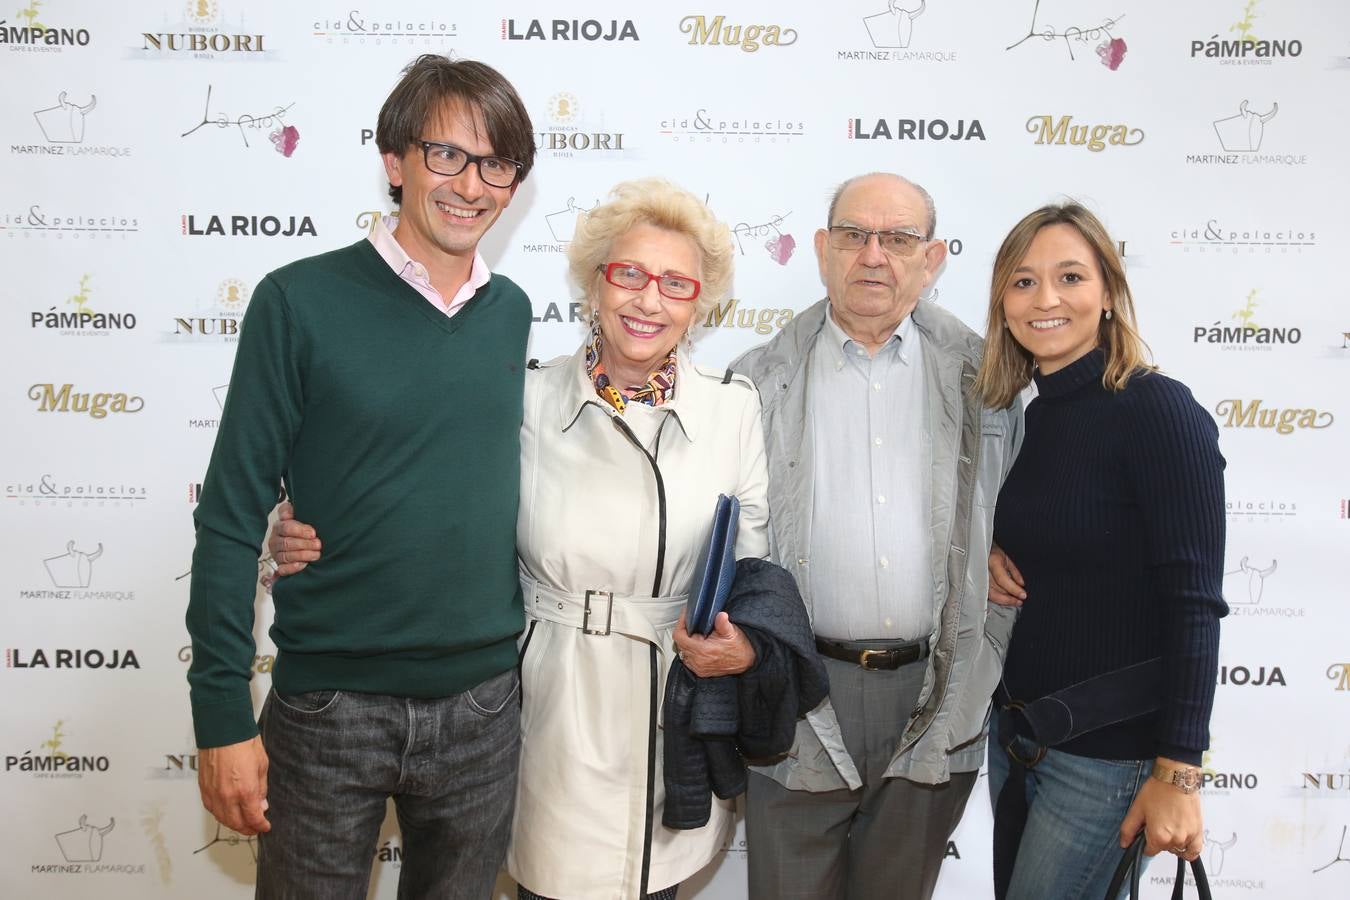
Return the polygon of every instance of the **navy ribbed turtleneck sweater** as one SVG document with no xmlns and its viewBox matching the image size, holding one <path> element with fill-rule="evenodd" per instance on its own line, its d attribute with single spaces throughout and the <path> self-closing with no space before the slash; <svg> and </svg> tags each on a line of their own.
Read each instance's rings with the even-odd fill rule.
<svg viewBox="0 0 1350 900">
<path fill-rule="evenodd" d="M 1198 765 L 1208 744 L 1208 723 L 1214 695 L 1220 618 L 1228 612 L 1221 591 L 1225 528 L 1223 459 L 1218 450 L 1216 425 L 1183 384 L 1156 373 L 1137 373 L 1121 392 L 1103 388 L 1104 354 L 1098 349 L 1049 376 L 1035 375 L 1039 395 L 1026 409 L 1025 441 L 998 498 L 994 538 L 1024 574 L 1027 595 L 1008 650 L 1004 679 L 1012 698 L 1029 701 L 1099 674 L 1160 655 L 1165 661 L 1165 685 L 1160 712 L 1084 735 L 1056 749 L 1097 759 L 1144 759 L 1161 756 Z"/>
</svg>

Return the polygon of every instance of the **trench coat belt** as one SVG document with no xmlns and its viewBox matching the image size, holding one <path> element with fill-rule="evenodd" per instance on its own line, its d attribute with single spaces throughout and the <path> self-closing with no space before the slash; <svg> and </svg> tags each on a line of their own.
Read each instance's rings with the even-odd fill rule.
<svg viewBox="0 0 1350 900">
<path fill-rule="evenodd" d="M 521 581 L 526 615 L 580 629 L 589 635 L 603 637 L 615 632 L 646 641 L 656 646 L 664 655 L 671 649 L 663 645 L 657 629 L 673 628 L 687 602 L 688 594 L 659 597 L 625 595 L 597 589 L 578 593 L 558 590 L 522 574 Z"/>
</svg>

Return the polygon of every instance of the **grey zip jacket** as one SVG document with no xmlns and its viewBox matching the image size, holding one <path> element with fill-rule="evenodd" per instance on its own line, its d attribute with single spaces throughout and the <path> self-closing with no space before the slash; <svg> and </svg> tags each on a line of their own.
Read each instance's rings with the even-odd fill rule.
<svg viewBox="0 0 1350 900">
<path fill-rule="evenodd" d="M 923 686 L 886 775 L 934 785 L 948 780 L 952 772 L 976 772 L 983 762 L 991 696 L 999 678 L 1016 611 L 989 603 L 987 559 L 992 539 L 994 503 L 1022 440 L 1021 402 L 1006 410 L 985 410 L 974 388 L 983 340 L 948 311 L 922 300 L 911 315 L 923 341 L 931 459 L 932 600 L 936 621 Z M 771 559 L 794 575 L 809 613 L 814 611 L 808 576 L 813 504 L 814 449 L 809 427 L 807 379 L 809 356 L 825 324 L 828 298 L 799 313 L 773 340 L 740 356 L 730 368 L 753 379 L 760 392 L 767 453 Z M 835 713 L 828 698 L 798 723 L 794 749 L 782 763 L 758 770 L 791 790 L 820 791 L 861 787 L 861 778 L 845 746 Z"/>
</svg>

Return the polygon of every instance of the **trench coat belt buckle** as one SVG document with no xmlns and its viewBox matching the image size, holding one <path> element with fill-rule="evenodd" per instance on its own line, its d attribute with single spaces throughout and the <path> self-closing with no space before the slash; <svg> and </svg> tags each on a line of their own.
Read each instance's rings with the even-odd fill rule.
<svg viewBox="0 0 1350 900">
<path fill-rule="evenodd" d="M 584 598 L 582 632 L 588 635 L 606 636 L 610 634 L 613 614 L 613 593 L 610 591 L 586 590 Z M 603 626 L 599 624 L 603 615 Z M 603 614 L 600 612 L 603 602 Z"/>
</svg>

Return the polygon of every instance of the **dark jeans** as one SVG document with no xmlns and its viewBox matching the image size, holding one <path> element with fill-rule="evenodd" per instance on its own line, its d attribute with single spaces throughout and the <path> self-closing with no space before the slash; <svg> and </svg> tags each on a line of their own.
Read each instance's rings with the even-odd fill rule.
<svg viewBox="0 0 1350 900">
<path fill-rule="evenodd" d="M 260 836 L 256 896 L 260 900 L 365 898 L 388 797 L 394 800 L 402 837 L 403 852 L 398 898 L 463 898 L 477 900 L 490 896 L 509 840 L 520 745 L 518 675 L 513 668 L 459 695 L 430 700 L 321 690 L 297 695 L 269 694 L 258 723 L 270 764 L 267 776 L 270 831 Z"/>
</svg>

